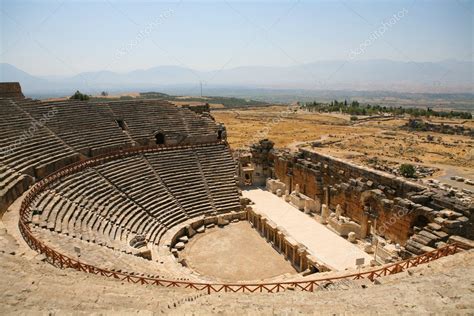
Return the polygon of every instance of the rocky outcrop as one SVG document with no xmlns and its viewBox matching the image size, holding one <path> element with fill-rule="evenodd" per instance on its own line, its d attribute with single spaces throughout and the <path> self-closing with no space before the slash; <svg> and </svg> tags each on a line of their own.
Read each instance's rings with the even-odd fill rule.
<svg viewBox="0 0 474 316">
<path fill-rule="evenodd" d="M 17 82 L 0 82 L 0 98 L 17 98 L 24 99 L 24 97 L 20 84 Z"/>
</svg>

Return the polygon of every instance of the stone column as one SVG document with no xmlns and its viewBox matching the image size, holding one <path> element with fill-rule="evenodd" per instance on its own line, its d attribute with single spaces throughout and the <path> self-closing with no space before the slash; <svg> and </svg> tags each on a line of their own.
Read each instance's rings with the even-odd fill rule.
<svg viewBox="0 0 474 316">
<path fill-rule="evenodd" d="M 361 234 L 360 238 L 362 239 L 366 238 L 367 234 L 368 224 L 368 217 L 364 214 L 362 215 L 361 224 L 360 222 L 361 227 L 360 230 Z"/>
<path fill-rule="evenodd" d="M 329 207 L 325 204 L 322 205 L 321 219 L 321 223 L 323 224 L 327 224 L 327 220 L 329 216 Z"/>
<path fill-rule="evenodd" d="M 279 231 L 278 230 L 276 234 L 276 238 L 277 248 L 278 248 L 280 253 L 282 252 L 282 246 L 281 239 L 282 233 Z"/>
<path fill-rule="evenodd" d="M 297 263 L 296 248 L 296 247 L 292 247 L 292 260 L 294 265 L 297 266 L 299 265 L 296 265 L 300 263 L 298 261 Z"/>
<path fill-rule="evenodd" d="M 325 188 L 324 186 L 324 204 L 329 205 L 330 197 L 329 198 L 330 187 L 326 186 Z"/>
<path fill-rule="evenodd" d="M 336 216 L 337 221 L 342 214 L 343 213 L 342 208 L 339 204 L 337 204 L 336 209 L 335 216 L 336 214 Z"/>
<path fill-rule="evenodd" d="M 299 251 L 300 259 L 300 270 L 303 271 L 307 269 L 308 267 L 308 261 L 307 254 L 308 256 L 307 249 L 305 248 L 301 248 L 297 251 Z"/>
<path fill-rule="evenodd" d="M 304 213 L 309 214 L 310 212 L 310 202 L 309 200 L 305 200 Z"/>
<path fill-rule="evenodd" d="M 265 228 L 266 221 L 267 219 L 262 217 L 261 222 L 260 232 L 262 236 L 266 236 L 265 235 L 266 226 Z"/>
</svg>

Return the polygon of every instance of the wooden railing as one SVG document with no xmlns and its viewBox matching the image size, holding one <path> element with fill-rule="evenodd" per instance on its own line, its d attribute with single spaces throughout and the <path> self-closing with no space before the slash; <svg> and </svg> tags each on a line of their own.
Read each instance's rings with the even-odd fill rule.
<svg viewBox="0 0 474 316">
<path fill-rule="evenodd" d="M 376 278 L 398 273 L 410 268 L 456 253 L 461 248 L 456 244 L 449 244 L 443 247 L 416 257 L 382 267 L 374 270 L 340 276 L 310 280 L 263 283 L 237 283 L 233 284 L 207 283 L 151 278 L 112 271 L 81 262 L 58 252 L 47 245 L 33 235 L 30 225 L 32 213 L 31 204 L 40 192 L 47 188 L 53 182 L 65 176 L 103 163 L 111 160 L 137 154 L 166 150 L 202 147 L 214 145 L 217 143 L 208 144 L 158 147 L 144 147 L 116 152 L 95 157 L 85 161 L 75 163 L 59 170 L 40 181 L 34 185 L 23 200 L 20 208 L 19 229 L 27 244 L 34 250 L 44 255 L 49 263 L 59 268 L 71 268 L 76 270 L 138 284 L 147 284 L 168 287 L 175 287 L 200 290 L 208 293 L 223 292 L 263 292 L 272 293 L 284 291 L 289 288 L 313 292 L 321 285 L 342 280 L 352 280 L 367 279 L 372 281 Z"/>
</svg>

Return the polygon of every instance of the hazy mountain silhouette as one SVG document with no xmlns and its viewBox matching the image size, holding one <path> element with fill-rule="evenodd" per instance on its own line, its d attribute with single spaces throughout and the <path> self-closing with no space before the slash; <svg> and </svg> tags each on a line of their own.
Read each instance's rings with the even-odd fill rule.
<svg viewBox="0 0 474 316">
<path fill-rule="evenodd" d="M 162 87 L 183 87 L 198 86 L 201 82 L 209 88 L 222 87 L 325 90 L 348 90 L 426 92 L 473 92 L 474 81 L 473 76 L 474 71 L 473 62 L 465 61 L 448 60 L 437 62 L 405 62 L 386 60 L 368 60 L 364 61 L 322 61 L 301 65 L 282 67 L 249 66 L 210 71 L 200 71 L 178 66 L 162 66 L 122 73 L 108 71 L 86 72 L 68 77 L 56 78 L 52 76 L 40 77 L 33 76 L 9 64 L 0 64 L 0 81 L 18 81 L 22 84 L 25 94 L 37 93 L 70 92 L 78 89 L 87 93 L 95 93 L 101 90 L 124 90 L 128 91 L 148 89 L 158 89 Z"/>
</svg>

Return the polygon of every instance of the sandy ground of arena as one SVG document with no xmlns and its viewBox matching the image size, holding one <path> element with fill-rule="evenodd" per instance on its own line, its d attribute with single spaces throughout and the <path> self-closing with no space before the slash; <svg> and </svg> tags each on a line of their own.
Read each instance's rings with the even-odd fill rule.
<svg viewBox="0 0 474 316">
<path fill-rule="evenodd" d="M 189 242 L 181 256 L 186 259 L 188 266 L 196 272 L 206 276 L 229 282 L 256 280 L 255 281 L 266 279 L 285 274 L 295 274 L 296 272 L 289 262 L 280 254 L 256 232 L 246 220 L 238 223 L 233 223 L 223 228 L 216 227 L 205 231 L 205 233 L 194 236 Z"/>
<path fill-rule="evenodd" d="M 367 265 L 373 258 L 369 255 L 357 247 L 328 229 L 323 225 L 308 216 L 280 198 L 268 191 L 257 188 L 253 189 L 243 190 L 243 196 L 248 198 L 255 203 L 254 207 L 258 211 L 262 213 L 280 227 L 284 228 L 293 239 L 307 247 L 310 253 L 319 260 L 333 270 L 343 270 L 347 268 L 356 268 L 355 262 L 357 258 L 364 258 Z"/>
</svg>

